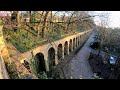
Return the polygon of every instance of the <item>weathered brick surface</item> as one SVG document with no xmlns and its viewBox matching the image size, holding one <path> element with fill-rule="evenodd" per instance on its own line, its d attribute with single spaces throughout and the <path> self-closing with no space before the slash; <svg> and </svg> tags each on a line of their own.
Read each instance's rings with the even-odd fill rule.
<svg viewBox="0 0 120 90">
<path fill-rule="evenodd" d="M 0 79 L 9 79 L 9 77 L 4 63 L 3 56 L 6 57 L 7 57 L 8 53 L 7 48 L 6 50 L 5 45 L 3 37 L 2 26 L 0 26 Z"/>
<path fill-rule="evenodd" d="M 9 53 L 7 48 L 5 44 L 5 42 L 3 36 L 2 28 L 0 25 L 0 79 L 9 79 L 8 73 L 7 72 L 6 67 L 4 63 L 5 62 L 10 63 L 14 62 L 16 65 L 16 67 L 19 73 L 20 71 L 25 77 L 26 75 L 26 77 L 31 75 L 28 70 L 24 67 L 18 59 L 18 56 L 20 55 L 13 55 L 13 57 L 9 57 L 9 54 L 11 53 Z M 10 62 L 11 61 L 13 62 Z"/>
</svg>

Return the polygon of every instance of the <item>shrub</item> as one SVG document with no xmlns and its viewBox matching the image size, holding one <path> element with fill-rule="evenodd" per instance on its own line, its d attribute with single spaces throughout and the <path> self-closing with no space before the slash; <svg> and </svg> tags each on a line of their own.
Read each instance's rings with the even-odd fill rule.
<svg viewBox="0 0 120 90">
<path fill-rule="evenodd" d="M 23 77 L 18 71 L 17 73 L 17 68 L 16 70 L 15 64 L 11 63 L 13 64 L 6 64 L 6 68 L 10 77 L 10 79 L 23 79 Z"/>
<path fill-rule="evenodd" d="M 3 25 L 3 21 L 1 19 L 0 21 L 0 25 Z"/>
<path fill-rule="evenodd" d="M 32 73 L 40 79 L 48 79 L 47 76 L 46 72 L 39 72 L 39 66 L 38 62 L 34 60 L 34 55 L 33 58 L 29 61 L 31 61 L 30 64 L 31 69 Z"/>
</svg>

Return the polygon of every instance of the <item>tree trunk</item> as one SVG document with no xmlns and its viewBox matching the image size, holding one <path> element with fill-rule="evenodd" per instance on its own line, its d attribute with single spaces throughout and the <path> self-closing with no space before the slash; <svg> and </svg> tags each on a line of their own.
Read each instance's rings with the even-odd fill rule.
<svg viewBox="0 0 120 90">
<path fill-rule="evenodd" d="M 17 23 L 20 23 L 20 11 L 17 11 Z"/>
<path fill-rule="evenodd" d="M 20 11 L 17 11 L 17 21 L 19 27 L 20 25 L 20 20 L 21 22 L 20 18 L 21 20 L 20 15 Z"/>
<path fill-rule="evenodd" d="M 42 13 L 40 17 L 40 22 L 37 27 L 38 31 L 37 33 L 37 37 L 41 36 L 40 35 L 41 23 L 43 17 L 44 11 L 42 11 Z"/>
<path fill-rule="evenodd" d="M 46 11 L 44 18 L 42 31 L 42 38 L 44 38 L 45 37 L 46 31 L 47 19 L 49 12 L 50 11 Z"/>
<path fill-rule="evenodd" d="M 29 20 L 31 24 L 31 11 L 29 11 L 29 14 L 30 20 Z"/>
<path fill-rule="evenodd" d="M 27 12 L 27 20 L 28 18 L 27 22 L 30 22 L 30 13 L 32 12 L 28 11 Z"/>
</svg>

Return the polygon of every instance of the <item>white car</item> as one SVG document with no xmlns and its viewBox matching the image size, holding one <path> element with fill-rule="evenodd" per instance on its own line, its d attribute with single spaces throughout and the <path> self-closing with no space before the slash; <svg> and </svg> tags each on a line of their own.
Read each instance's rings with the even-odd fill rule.
<svg viewBox="0 0 120 90">
<path fill-rule="evenodd" d="M 110 61 L 110 64 L 114 65 L 116 61 L 116 56 L 110 56 L 109 63 Z"/>
</svg>

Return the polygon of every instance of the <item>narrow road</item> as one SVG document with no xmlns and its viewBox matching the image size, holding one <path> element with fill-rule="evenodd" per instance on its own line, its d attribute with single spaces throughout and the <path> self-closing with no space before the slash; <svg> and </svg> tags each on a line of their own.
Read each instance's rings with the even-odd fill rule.
<svg viewBox="0 0 120 90">
<path fill-rule="evenodd" d="M 82 79 L 87 79 L 92 78 L 90 77 L 94 74 L 93 73 L 89 64 L 88 60 L 91 50 L 93 50 L 89 47 L 90 43 L 95 39 L 93 37 L 95 33 L 93 33 L 86 42 L 83 46 L 78 52 L 75 57 L 71 59 L 69 63 L 64 66 L 63 69 L 65 76 L 67 79 L 80 79 L 81 75 L 82 77 Z"/>
</svg>

